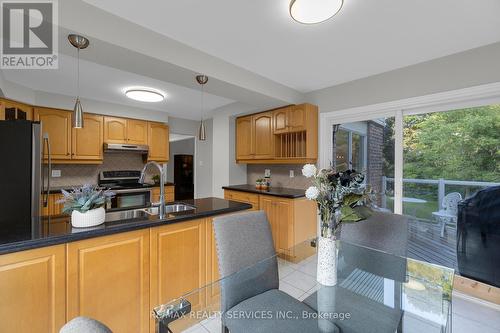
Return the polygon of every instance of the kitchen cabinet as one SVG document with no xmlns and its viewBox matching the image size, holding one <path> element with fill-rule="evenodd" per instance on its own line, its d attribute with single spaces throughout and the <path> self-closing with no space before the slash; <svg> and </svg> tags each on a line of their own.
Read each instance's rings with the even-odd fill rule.
<svg viewBox="0 0 500 333">
<path fill-rule="evenodd" d="M 254 158 L 254 154 L 253 125 L 253 120 L 252 116 L 247 116 L 245 117 L 237 118 L 236 123 L 236 156 L 237 160 L 246 160 Z"/>
<path fill-rule="evenodd" d="M 318 146 L 318 107 L 310 104 L 299 104 L 237 118 L 236 122 L 236 162 L 250 164 L 298 164 L 313 163 L 317 162 Z"/>
<path fill-rule="evenodd" d="M 51 151 L 51 158 L 54 160 L 70 160 L 71 158 L 72 115 L 71 112 L 62 110 L 46 108 L 34 108 L 34 121 L 40 121 L 42 126 L 42 133 L 48 133 Z M 48 158 L 48 154 L 44 154 L 44 159 Z"/>
<path fill-rule="evenodd" d="M 104 119 L 104 142 L 109 143 L 127 143 L 127 119 L 123 118 L 113 117 L 109 117 L 105 116 Z"/>
<path fill-rule="evenodd" d="M 52 193 L 48 195 L 48 207 L 43 207 L 42 205 L 42 215 L 45 216 L 53 216 L 62 214 L 62 211 L 64 204 L 56 202 L 64 196 L 60 193 Z"/>
<path fill-rule="evenodd" d="M 104 116 L 89 114 L 84 114 L 84 127 L 80 129 L 72 129 L 72 152 L 71 156 L 72 160 L 91 160 L 102 161 L 103 157 L 103 146 Z"/>
<path fill-rule="evenodd" d="M 273 112 L 268 112 L 266 113 L 260 113 L 253 116 L 253 122 L 252 126 L 254 133 L 253 137 L 254 143 L 254 159 L 272 159 L 274 155 L 274 147 L 273 124 Z"/>
<path fill-rule="evenodd" d="M 174 193 L 175 187 L 172 185 L 168 186 L 165 186 L 165 201 L 168 202 L 173 202 L 175 199 L 175 195 Z M 157 187 L 153 187 L 151 191 L 151 201 L 154 202 L 159 202 L 160 194 L 160 188 L 158 185 Z"/>
<path fill-rule="evenodd" d="M 169 127 L 162 123 L 148 122 L 148 139 L 149 151 L 148 160 L 151 161 L 151 160 L 159 162 L 169 162 Z"/>
<path fill-rule="evenodd" d="M 317 224 L 317 216 L 315 203 L 304 198 L 291 199 L 265 195 L 259 195 L 259 209 L 265 211 L 271 227 L 275 248 L 278 253 L 283 252 L 298 244 L 310 239 L 316 236 Z"/>
<path fill-rule="evenodd" d="M 148 145 L 148 125 L 147 121 L 105 116 L 104 119 L 104 142 L 109 143 L 135 144 L 140 145 Z"/>
<path fill-rule="evenodd" d="M 33 107 L 30 105 L 11 100 L 7 99 L 0 98 L 0 120 L 6 120 L 6 112 L 11 113 L 14 119 L 20 119 L 33 120 Z"/>
<path fill-rule="evenodd" d="M 67 244 L 67 314 L 68 320 L 77 316 L 86 316 L 99 320 L 105 324 L 114 332 L 145 333 L 149 331 L 151 309 L 149 300 L 150 294 L 149 285 L 150 281 L 150 233 L 148 229 L 117 234 L 79 241 Z"/>
<path fill-rule="evenodd" d="M 0 284 L 2 288 L 0 300 L 0 332 L 8 333 L 27 332 L 44 332 L 57 333 L 66 321 L 65 309 L 66 305 L 65 258 L 65 245 L 53 246 L 13 253 L 0 256 Z"/>
<path fill-rule="evenodd" d="M 146 121 L 131 119 L 127 119 L 127 143 L 131 144 L 144 145 L 148 145 L 148 122 Z"/>
<path fill-rule="evenodd" d="M 237 191 L 227 190 L 225 188 L 224 193 L 224 199 L 246 203 L 252 205 L 252 209 L 250 210 L 259 210 L 259 195 L 257 194 L 250 193 Z"/>
<path fill-rule="evenodd" d="M 204 286 L 206 282 L 206 219 L 199 219 L 190 221 L 162 226 L 151 229 L 151 261 L 150 265 L 151 279 L 151 287 L 150 300 L 151 308 L 172 300 L 188 292 Z M 204 293 L 198 292 L 188 298 L 192 305 L 192 310 L 195 311 L 203 305 L 205 300 Z"/>
</svg>

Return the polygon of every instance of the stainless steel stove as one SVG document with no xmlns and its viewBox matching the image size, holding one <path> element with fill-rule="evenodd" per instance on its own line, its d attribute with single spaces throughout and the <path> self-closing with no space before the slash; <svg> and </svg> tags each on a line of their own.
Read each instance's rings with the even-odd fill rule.
<svg viewBox="0 0 500 333">
<path fill-rule="evenodd" d="M 139 183 L 141 171 L 133 170 L 122 170 L 118 171 L 102 171 L 99 175 L 98 182 L 99 186 L 111 189 L 116 195 L 111 201 L 111 203 L 105 208 L 109 209 L 127 209 L 147 207 L 151 205 L 151 193 L 152 185 L 144 184 Z"/>
</svg>

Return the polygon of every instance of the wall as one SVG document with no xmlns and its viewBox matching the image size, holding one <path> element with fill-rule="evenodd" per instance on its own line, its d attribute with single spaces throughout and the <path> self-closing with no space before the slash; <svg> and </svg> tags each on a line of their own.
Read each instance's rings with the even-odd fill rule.
<svg viewBox="0 0 500 333">
<path fill-rule="evenodd" d="M 305 95 L 307 101 L 318 105 L 321 112 L 336 111 L 354 107 L 374 104 L 414 97 L 496 82 L 500 82 L 500 67 L 498 61 L 500 57 L 500 43 L 493 44 L 414 65 L 342 84 L 309 93 Z"/>
<path fill-rule="evenodd" d="M 233 116 L 229 118 L 229 162 L 229 185 L 233 185 L 244 184 L 247 182 L 247 164 L 236 164 L 236 135 L 235 131 L 236 127 L 236 117 Z"/>
<path fill-rule="evenodd" d="M 216 115 L 213 119 L 213 178 L 212 185 L 213 189 L 212 192 L 214 197 L 224 198 L 224 193 L 222 186 L 229 184 L 229 132 L 230 132 L 229 125 L 229 116 L 223 115 Z"/>
<path fill-rule="evenodd" d="M 196 139 L 196 146 L 195 185 L 195 198 L 212 197 L 212 143 L 213 137 L 212 120 L 208 118 L 205 122 L 207 133 L 207 141 L 200 141 Z M 199 125 L 199 121 L 190 120 L 173 117 L 169 117 L 170 132 L 178 134 L 197 136 Z"/>
<path fill-rule="evenodd" d="M 300 189 L 305 189 L 311 186 L 311 181 L 302 175 L 302 165 L 247 165 L 247 184 L 255 184 L 255 181 L 260 178 L 264 178 L 265 169 L 271 169 L 271 174 L 272 186 L 276 187 L 280 187 Z M 291 178 L 289 176 L 290 170 L 293 170 L 295 177 Z"/>
<path fill-rule="evenodd" d="M 98 176 L 99 172 L 111 170 L 141 170 L 144 166 L 141 154 L 127 153 L 105 153 L 104 156 L 103 164 L 99 165 L 70 165 L 56 164 L 53 166 L 53 170 L 61 170 L 61 177 L 51 178 L 51 186 L 56 187 L 78 186 L 85 184 L 97 184 Z M 155 168 L 150 167 L 148 170 L 147 182 L 151 181 L 151 177 L 158 173 Z"/>
<path fill-rule="evenodd" d="M 169 163 L 167 163 L 167 181 L 174 182 L 174 155 L 181 154 L 194 155 L 195 138 L 186 139 L 172 142 L 170 142 L 170 149 L 169 151 L 170 155 L 169 159 Z"/>
</svg>

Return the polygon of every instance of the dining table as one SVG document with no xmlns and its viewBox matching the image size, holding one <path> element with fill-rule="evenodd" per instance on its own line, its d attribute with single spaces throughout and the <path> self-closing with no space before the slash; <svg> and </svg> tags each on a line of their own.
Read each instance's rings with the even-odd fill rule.
<svg viewBox="0 0 500 333">
<path fill-rule="evenodd" d="M 180 295 L 176 299 L 166 300 L 152 311 L 158 333 L 170 332 L 175 333 L 193 329 L 211 320 L 220 324 L 225 314 L 220 312 L 222 286 L 226 284 L 243 286 L 248 283 L 256 283 L 264 273 L 262 268 L 271 263 L 277 262 L 280 274 L 294 274 L 296 286 L 306 285 L 309 290 L 296 298 L 312 309 L 303 315 L 287 317 L 287 313 L 269 313 L 265 315 L 282 319 L 277 321 L 273 332 L 285 332 L 279 328 L 284 320 L 291 321 L 312 320 L 317 322 L 318 332 L 372 333 L 421 332 L 436 333 L 451 332 L 452 292 L 454 270 L 449 268 L 409 258 L 402 255 L 341 239 L 337 240 L 336 263 L 337 283 L 332 286 L 326 286 L 316 282 L 318 253 L 317 255 L 316 239 L 312 239 L 285 250 L 281 249 L 272 256 L 251 264 L 235 272 Z M 255 319 L 256 313 L 244 314 Z M 280 282 L 288 279 L 280 277 Z M 266 320 L 265 316 L 257 319 Z"/>
</svg>

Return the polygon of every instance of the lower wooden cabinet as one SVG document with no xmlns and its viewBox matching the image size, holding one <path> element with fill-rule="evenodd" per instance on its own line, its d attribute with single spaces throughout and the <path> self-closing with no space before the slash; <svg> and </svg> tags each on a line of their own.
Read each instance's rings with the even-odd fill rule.
<svg viewBox="0 0 500 333">
<path fill-rule="evenodd" d="M 251 204 L 252 205 L 252 209 L 250 210 L 259 210 L 259 195 L 245 192 L 228 190 L 224 190 L 224 199 L 229 200 Z"/>
<path fill-rule="evenodd" d="M 260 195 L 260 201 L 259 206 L 261 210 L 265 211 L 271 227 L 275 248 L 277 252 L 284 252 L 294 246 L 312 238 L 317 235 L 317 220 L 316 207 L 314 202 L 304 198 L 294 199 L 290 199 L 273 196 L 264 195 Z"/>
<path fill-rule="evenodd" d="M 150 266 L 151 278 L 151 288 L 150 299 L 151 309 L 161 304 L 172 300 L 186 293 L 206 285 L 206 218 L 191 221 L 163 226 L 151 229 L 151 262 Z M 194 294 L 188 298 L 192 305 L 192 311 L 201 308 L 205 301 L 205 295 L 203 291 Z M 154 329 L 154 323 L 151 319 L 151 328 Z"/>
<path fill-rule="evenodd" d="M 57 333 L 66 321 L 65 252 L 65 245 L 54 246 L 8 254 L 0 256 L 0 332 L 5 333 L 34 332 L 44 332 Z"/>
<path fill-rule="evenodd" d="M 174 186 L 165 186 L 165 201 L 168 202 L 173 202 L 175 199 L 175 195 L 174 190 L 175 190 Z M 160 187 L 153 187 L 151 191 L 151 201 L 154 202 L 159 202 L 160 194 Z"/>
<path fill-rule="evenodd" d="M 150 318 L 149 263 L 149 229 L 123 233 L 74 242 L 67 245 L 67 320 L 80 316 L 87 316 L 103 322 L 114 332 L 134 333 L 149 332 Z"/>
</svg>

